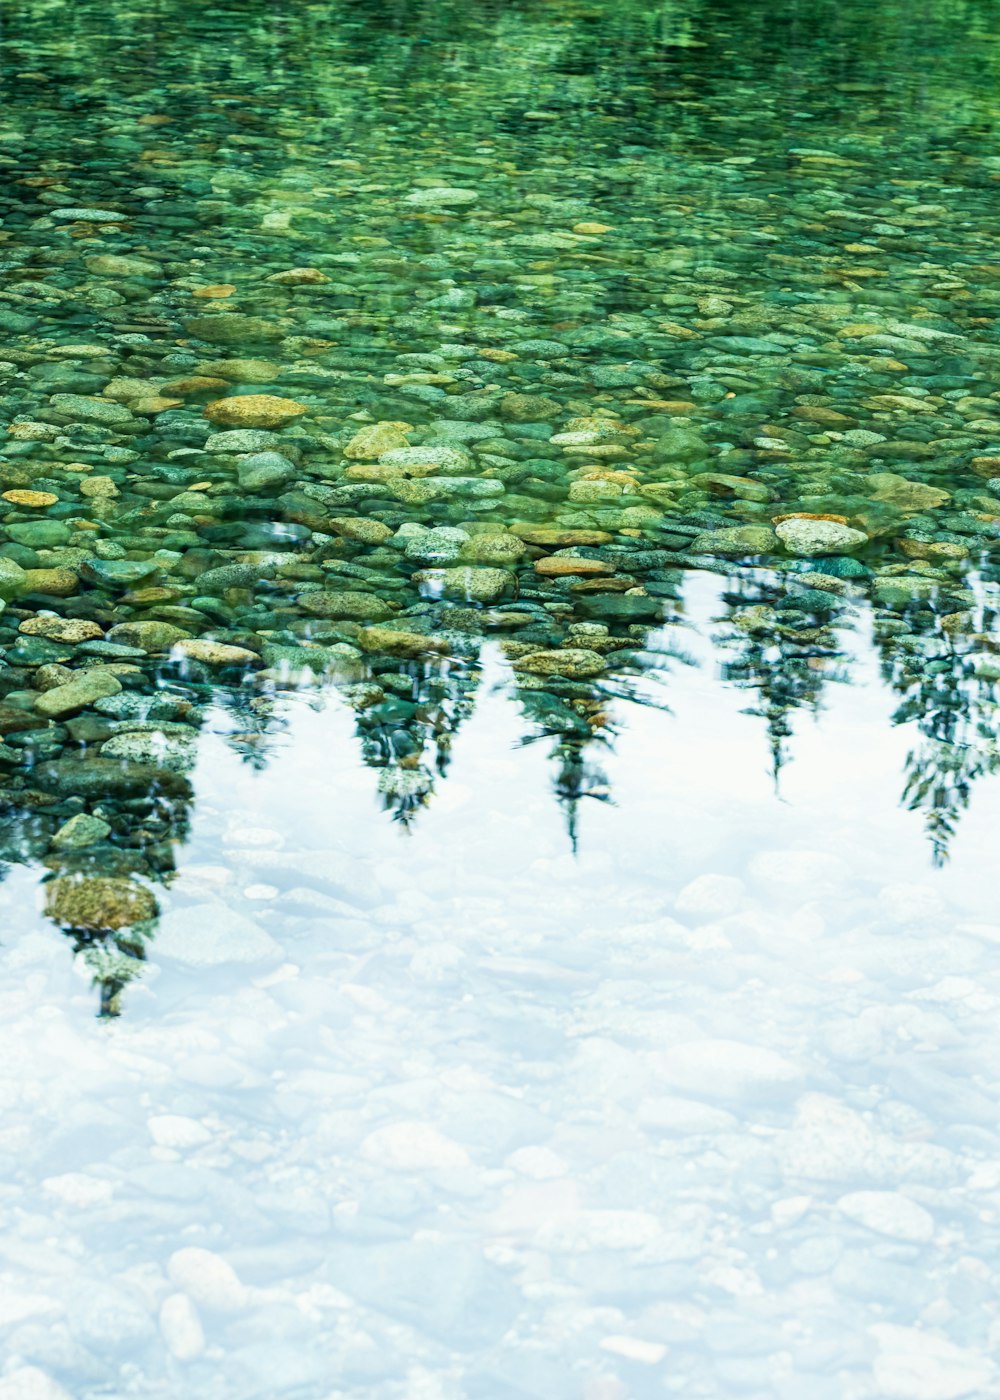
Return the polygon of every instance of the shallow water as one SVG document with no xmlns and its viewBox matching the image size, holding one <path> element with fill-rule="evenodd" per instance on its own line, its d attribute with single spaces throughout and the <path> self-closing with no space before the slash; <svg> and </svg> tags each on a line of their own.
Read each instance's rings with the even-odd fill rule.
<svg viewBox="0 0 1000 1400">
<path fill-rule="evenodd" d="M 1000 380 L 995 28 L 989 4 L 730 4 L 286 5 L 11 1 L 0 22 L 0 420 L 1 1046 L 0 1400 L 92 1400 L 99 1396 L 610 1400 L 651 1396 L 932 1400 L 999 1395 L 996 845 Z"/>
</svg>

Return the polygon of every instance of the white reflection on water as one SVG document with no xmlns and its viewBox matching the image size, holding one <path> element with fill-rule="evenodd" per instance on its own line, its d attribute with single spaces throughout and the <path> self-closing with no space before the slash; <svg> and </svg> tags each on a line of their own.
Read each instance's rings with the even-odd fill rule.
<svg viewBox="0 0 1000 1400">
<path fill-rule="evenodd" d="M 5 1400 L 105 1396 L 392 1396 L 624 1400 L 631 1396 L 914 1397 L 996 1396 L 998 1160 L 997 784 L 981 785 L 943 872 L 931 869 L 920 820 L 897 805 L 909 733 L 888 723 L 894 705 L 861 632 L 853 685 L 833 688 L 819 721 L 802 720 L 776 795 L 760 720 L 744 715 L 745 693 L 706 682 L 716 585 L 692 592 L 696 668 L 678 667 L 666 691 L 673 712 L 622 704 L 623 731 L 607 768 L 616 805 L 588 804 L 573 858 L 542 746 L 513 749 L 522 729 L 496 657 L 435 799 L 407 833 L 377 808 L 373 773 L 358 761 L 350 711 L 294 701 L 292 725 L 268 769 L 254 773 L 217 736 L 204 742 L 192 829 L 147 976 L 128 990 L 123 1019 L 101 1024 L 65 941 L 29 909 L 37 872 L 15 870 L 1 889 L 7 933 L 0 954 L 3 1078 L 0 1305 Z"/>
</svg>

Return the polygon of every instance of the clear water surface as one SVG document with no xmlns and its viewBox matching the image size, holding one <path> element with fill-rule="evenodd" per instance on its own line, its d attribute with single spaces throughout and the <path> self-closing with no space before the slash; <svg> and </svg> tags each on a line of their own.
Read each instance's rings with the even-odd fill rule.
<svg viewBox="0 0 1000 1400">
<path fill-rule="evenodd" d="M 887 3 L 525 0 L 505 5 L 9 0 L 0 19 L 0 927 L 0 1400 L 199 1396 L 211 1400 L 647 1400 L 940 1400 L 1000 1396 L 997 908 L 1000 452 L 998 44 L 993 5 L 966 0 Z"/>
</svg>

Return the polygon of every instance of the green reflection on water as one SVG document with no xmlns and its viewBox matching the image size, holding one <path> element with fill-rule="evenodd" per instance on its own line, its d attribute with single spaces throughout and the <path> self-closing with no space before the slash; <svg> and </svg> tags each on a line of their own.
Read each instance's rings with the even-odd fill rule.
<svg viewBox="0 0 1000 1400">
<path fill-rule="evenodd" d="M 209 704 L 233 713 L 232 743 L 253 763 L 265 763 L 289 686 L 334 684 L 356 709 L 359 742 L 389 811 L 411 822 L 446 772 L 453 737 L 475 703 L 482 639 L 497 636 L 512 663 L 527 741 L 551 743 L 555 790 L 575 841 L 580 798 L 608 796 L 599 750 L 614 740 L 614 699 L 682 660 L 684 571 L 709 568 L 733 577 L 718 638 L 725 679 L 747 688 L 779 773 L 798 711 L 818 708 L 827 682 L 849 678 L 843 643 L 870 601 L 886 679 L 923 735 L 906 774 L 905 799 L 923 812 L 940 862 L 976 779 L 997 766 L 991 597 L 1000 524 L 1000 381 L 994 117 L 998 45 L 989 4 L 799 4 L 223 5 L 9 3 L 2 33 L 0 374 L 3 378 L 0 725 L 5 858 L 44 861 L 58 878 L 109 879 L 70 914 L 66 884 L 49 888 L 52 912 L 90 952 L 110 1010 L 142 959 L 130 881 L 168 881 L 191 814 L 190 771 Z M 820 516 L 819 544 L 789 536 L 781 516 Z"/>
</svg>

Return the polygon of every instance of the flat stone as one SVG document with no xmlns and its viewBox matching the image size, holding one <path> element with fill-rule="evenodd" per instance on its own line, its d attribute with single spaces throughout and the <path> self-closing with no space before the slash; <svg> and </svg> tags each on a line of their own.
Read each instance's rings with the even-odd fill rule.
<svg viewBox="0 0 1000 1400">
<path fill-rule="evenodd" d="M 607 660 L 596 652 L 585 648 L 564 648 L 533 652 L 516 660 L 513 664 L 514 670 L 542 676 L 561 676 L 571 679 L 584 679 L 601 674 L 607 670 Z"/>
<path fill-rule="evenodd" d="M 393 529 L 379 521 L 362 517 L 338 517 L 329 520 L 329 527 L 341 537 L 366 544 L 375 545 L 383 543 L 393 535 Z"/>
<path fill-rule="evenodd" d="M 879 1322 L 868 1329 L 880 1348 L 873 1367 L 878 1395 L 886 1400 L 960 1400 L 968 1396 L 984 1396 L 992 1389 L 997 1369 L 987 1354 L 959 1346 L 947 1339 L 924 1329 Z"/>
<path fill-rule="evenodd" d="M 255 428 L 240 428 L 213 434 L 205 441 L 204 450 L 212 454 L 229 454 L 242 455 L 280 449 L 282 439 L 274 433 Z"/>
<path fill-rule="evenodd" d="M 48 492 L 24 489 L 12 489 L 2 493 L 2 499 L 16 505 L 32 508 L 45 508 L 57 503 L 59 498 L 56 494 Z"/>
<path fill-rule="evenodd" d="M 691 545 L 693 552 L 728 557 L 737 557 L 763 555 L 774 552 L 777 547 L 777 536 L 768 526 L 751 526 L 726 527 L 704 532 L 696 536 Z"/>
<path fill-rule="evenodd" d="M 934 1232 L 934 1221 L 930 1213 L 916 1202 L 897 1192 L 885 1191 L 858 1191 L 841 1197 L 837 1204 L 838 1209 L 850 1219 L 881 1235 L 914 1243 L 926 1243 L 932 1239 Z"/>
<path fill-rule="evenodd" d="M 188 772 L 196 762 L 197 732 L 192 729 L 185 733 L 153 729 L 137 732 L 128 732 L 112 736 L 101 745 L 100 752 L 102 758 L 149 764 L 157 768 L 178 772 Z"/>
<path fill-rule="evenodd" d="M 105 398 L 64 393 L 53 395 L 49 401 L 50 408 L 62 419 L 69 421 L 77 421 L 111 427 L 122 427 L 131 425 L 136 421 L 128 408 Z"/>
<path fill-rule="evenodd" d="M 61 568 L 44 568 L 24 570 L 24 592 L 54 596 L 69 596 L 78 591 L 80 582 L 76 573 L 69 569 Z"/>
<path fill-rule="evenodd" d="M 183 638 L 175 643 L 173 651 L 180 656 L 210 666 L 256 666 L 262 662 L 258 654 L 243 647 L 225 644 L 207 639 Z"/>
<path fill-rule="evenodd" d="M 851 554 L 868 543 L 868 536 L 861 531 L 835 521 L 792 517 L 781 521 L 775 528 L 775 533 L 788 552 L 799 557 L 813 557 L 827 555 Z"/>
<path fill-rule="evenodd" d="M 299 600 L 301 609 L 310 615 L 334 620 L 345 620 L 379 622 L 389 619 L 397 611 L 376 594 L 357 591 L 323 590 L 304 594 Z"/>
<path fill-rule="evenodd" d="M 120 587 L 129 587 L 144 580 L 157 572 L 159 565 L 155 559 L 139 561 L 129 560 L 103 560 L 92 558 L 81 564 L 79 570 L 80 577 L 89 582 Z"/>
<path fill-rule="evenodd" d="M 266 278 L 266 281 L 282 285 L 310 285 L 327 283 L 330 279 L 319 269 L 311 267 L 296 267 L 272 274 Z"/>
<path fill-rule="evenodd" d="M 44 885 L 46 914 L 55 922 L 66 927 L 92 931 L 113 931 L 155 918 L 158 911 L 156 900 L 148 889 L 128 879 L 107 877 L 89 877 L 63 876 Z"/>
<path fill-rule="evenodd" d="M 938 487 L 911 480 L 897 474 L 885 472 L 870 474 L 865 483 L 871 496 L 876 500 L 906 511 L 932 510 L 946 504 L 951 498 L 950 493 Z"/>
<path fill-rule="evenodd" d="M 87 257 L 84 262 L 88 270 L 100 276 L 119 278 L 142 278 L 162 276 L 161 264 L 142 258 L 110 254 L 101 254 Z"/>
<path fill-rule="evenodd" d="M 281 339 L 283 332 L 280 326 L 264 318 L 234 313 L 222 313 L 191 318 L 186 323 L 186 329 L 189 335 L 211 343 L 227 345 L 250 345 L 254 342 Z"/>
<path fill-rule="evenodd" d="M 109 641 L 140 650 L 149 654 L 169 651 L 174 644 L 189 637 L 189 633 L 172 624 L 155 620 L 140 620 L 133 622 L 123 623 L 111 628 L 107 635 Z"/>
<path fill-rule="evenodd" d="M 260 925 L 220 903 L 206 903 L 167 912 L 161 919 L 151 951 L 157 959 L 166 958 L 193 968 L 205 968 L 236 964 L 250 964 L 278 959 L 281 953 L 279 945 Z"/>
<path fill-rule="evenodd" d="M 129 216 L 118 212 L 97 208 L 78 206 L 56 208 L 50 212 L 50 217 L 61 220 L 97 223 L 120 223 L 126 221 Z"/>
<path fill-rule="evenodd" d="M 250 358 L 231 358 L 199 364 L 196 368 L 198 374 L 212 378 L 245 383 L 272 383 L 282 373 L 282 366 L 276 362 L 252 357 Z"/>
<path fill-rule="evenodd" d="M 361 629 L 358 636 L 358 644 L 369 654 L 385 654 L 407 658 L 415 658 L 427 654 L 448 655 L 451 649 L 446 639 L 396 628 L 374 626 Z"/>
<path fill-rule="evenodd" d="M 409 423 L 394 421 L 382 421 L 362 428 L 353 436 L 343 449 L 343 454 L 348 460 L 365 461 L 376 461 L 384 454 L 391 451 L 405 449 L 409 446 L 406 434 L 412 430 Z"/>
<path fill-rule="evenodd" d="M 460 598 L 470 602 L 489 603 L 497 601 L 507 592 L 513 590 L 516 580 L 515 576 L 508 570 L 497 568 L 468 566 L 426 570 L 415 573 L 412 577 L 414 584 L 432 595 Z"/>
<path fill-rule="evenodd" d="M 616 573 L 616 566 L 601 560 L 555 555 L 535 561 L 534 571 L 543 577 L 590 576 L 610 575 Z"/>
<path fill-rule="evenodd" d="M 104 841 L 112 830 L 110 824 L 100 818 L 84 812 L 79 812 L 62 825 L 52 838 L 52 846 L 57 849 L 81 849 Z"/>
<path fill-rule="evenodd" d="M 801 1089 L 802 1075 L 798 1067 L 784 1056 L 766 1047 L 724 1039 L 699 1039 L 678 1044 L 658 1056 L 658 1074 L 673 1090 L 700 1099 L 743 1101 L 753 1099 L 785 1098 Z"/>
<path fill-rule="evenodd" d="M 54 617 L 37 614 L 22 621 L 18 629 L 20 633 L 35 636 L 41 636 L 54 641 L 74 644 L 103 637 L 104 633 L 100 625 L 92 620 Z"/>
<path fill-rule="evenodd" d="M 64 544 L 69 540 L 71 532 L 70 527 L 61 521 L 49 519 L 38 519 L 33 521 L 13 522 L 6 524 L 6 533 L 12 541 L 34 549 L 56 547 Z"/>
<path fill-rule="evenodd" d="M 48 718 L 60 718 L 74 713 L 92 704 L 96 700 L 118 694 L 122 689 L 121 682 L 104 667 L 80 672 L 74 680 L 44 692 L 35 699 L 34 707 L 38 713 Z"/>
<path fill-rule="evenodd" d="M 234 428 L 278 428 L 307 412 L 307 406 L 295 400 L 267 394 L 251 394 L 230 397 L 213 401 L 204 408 L 204 415 L 212 423 Z"/>
<path fill-rule="evenodd" d="M 414 190 L 405 197 L 404 203 L 421 207 L 447 206 L 456 207 L 468 206 L 477 203 L 480 195 L 474 188 L 440 186 Z"/>
</svg>

